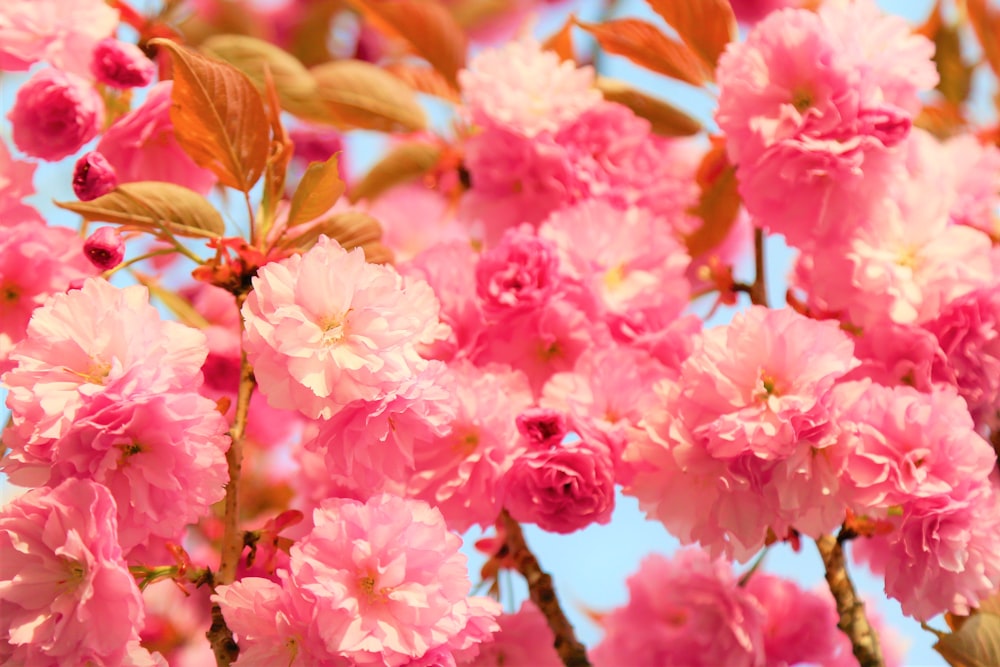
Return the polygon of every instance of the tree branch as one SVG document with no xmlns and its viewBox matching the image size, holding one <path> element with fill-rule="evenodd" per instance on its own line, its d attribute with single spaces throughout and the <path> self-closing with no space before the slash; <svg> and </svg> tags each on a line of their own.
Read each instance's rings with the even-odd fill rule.
<svg viewBox="0 0 1000 667">
<path fill-rule="evenodd" d="M 755 227 L 754 238 L 754 245 L 755 267 L 756 273 L 754 281 L 749 287 L 749 295 L 753 304 L 768 307 L 768 302 L 766 286 L 764 250 L 764 232 L 760 229 Z"/>
<path fill-rule="evenodd" d="M 561 608 L 550 576 L 542 570 L 536 558 L 526 544 L 520 525 L 504 510 L 500 516 L 506 532 L 506 545 L 518 571 L 527 581 L 531 599 L 546 618 L 555 638 L 554 646 L 566 667 L 590 667 L 585 646 L 576 638 L 574 630 Z"/>
<path fill-rule="evenodd" d="M 824 563 L 826 580 L 835 599 L 839 618 L 838 626 L 848 637 L 851 641 L 853 652 L 861 667 L 884 667 L 879 641 L 864 612 L 864 605 L 859 599 L 847 572 L 842 543 L 832 536 L 826 535 L 818 539 L 816 543 Z"/>
</svg>

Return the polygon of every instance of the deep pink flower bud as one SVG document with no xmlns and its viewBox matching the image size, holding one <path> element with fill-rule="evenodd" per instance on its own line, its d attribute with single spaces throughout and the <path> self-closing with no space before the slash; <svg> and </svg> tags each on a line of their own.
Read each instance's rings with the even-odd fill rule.
<svg viewBox="0 0 1000 667">
<path fill-rule="evenodd" d="M 113 227 L 105 227 L 98 228 L 85 242 L 84 251 L 89 260 L 100 270 L 105 271 L 113 268 L 120 264 L 124 256 L 125 245 L 117 229 Z"/>
<path fill-rule="evenodd" d="M 117 174 L 114 168 L 99 151 L 91 151 L 80 157 L 75 166 L 72 183 L 74 192 L 81 201 L 90 201 L 110 192 L 116 188 L 118 183 Z"/>
<path fill-rule="evenodd" d="M 308 123 L 303 123 L 288 130 L 289 136 L 294 145 L 294 158 L 300 158 L 307 162 L 324 162 L 336 153 L 342 150 L 342 143 L 341 134 L 338 130 Z M 340 177 L 344 178 L 343 169 Z"/>
<path fill-rule="evenodd" d="M 13 139 L 17 147 L 28 155 L 48 161 L 57 161 L 75 153 L 98 134 L 104 119 L 104 104 L 99 94 L 81 77 L 55 69 L 49 68 L 37 72 L 19 89 L 12 109 L 8 115 L 13 127 Z"/>
<path fill-rule="evenodd" d="M 106 38 L 97 43 L 93 51 L 90 70 L 96 79 L 102 83 L 115 88 L 122 89 L 145 86 L 151 83 L 156 72 L 155 63 L 147 58 L 138 46 L 111 38 Z"/>
<path fill-rule="evenodd" d="M 566 418 L 564 414 L 557 410 L 546 408 L 531 408 L 518 415 L 516 419 L 517 428 L 523 437 L 533 445 L 544 447 L 556 446 L 560 444 L 567 432 Z"/>
</svg>

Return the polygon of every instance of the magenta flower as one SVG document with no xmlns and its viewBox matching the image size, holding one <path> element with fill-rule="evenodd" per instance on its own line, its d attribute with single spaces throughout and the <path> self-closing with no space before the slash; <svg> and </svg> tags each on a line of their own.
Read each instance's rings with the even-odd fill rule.
<svg viewBox="0 0 1000 667">
<path fill-rule="evenodd" d="M 8 115 L 13 127 L 13 139 L 16 146 L 28 155 L 48 161 L 57 161 L 73 154 L 98 134 L 104 121 L 104 103 L 99 94 L 82 77 L 50 67 L 36 73 L 18 89 L 14 104 Z"/>
<path fill-rule="evenodd" d="M 125 250 L 125 245 L 118 230 L 114 227 L 106 226 L 98 229 L 89 236 L 84 244 L 84 252 L 92 264 L 100 270 L 107 271 L 119 265 L 124 258 Z"/>
<path fill-rule="evenodd" d="M 145 86 L 151 83 L 156 73 L 156 64 L 147 57 L 138 46 L 111 38 L 101 40 L 95 45 L 89 70 L 99 82 L 118 89 L 126 89 Z"/>
<path fill-rule="evenodd" d="M 81 201 L 90 201 L 110 192 L 116 188 L 118 183 L 117 175 L 114 169 L 103 155 L 97 151 L 90 151 L 79 158 L 75 166 L 72 184 L 74 192 Z"/>
</svg>

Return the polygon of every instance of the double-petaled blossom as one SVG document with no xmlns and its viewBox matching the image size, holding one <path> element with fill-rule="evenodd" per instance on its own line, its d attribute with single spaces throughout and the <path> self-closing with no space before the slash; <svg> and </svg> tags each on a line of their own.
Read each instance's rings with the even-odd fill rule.
<svg viewBox="0 0 1000 667">
<path fill-rule="evenodd" d="M 765 543 L 769 534 L 783 536 L 791 527 L 815 536 L 836 526 L 843 519 L 843 505 L 836 493 L 840 460 L 835 447 L 838 435 L 833 391 L 836 381 L 857 365 L 851 340 L 832 323 L 812 321 L 790 310 L 774 311 L 755 306 L 736 316 L 729 325 L 703 332 L 692 355 L 681 366 L 679 378 L 657 386 L 661 403 L 645 418 L 646 434 L 630 441 L 625 458 L 637 466 L 635 478 L 627 490 L 650 516 L 660 520 L 685 543 L 698 541 L 711 552 L 746 560 Z"/>
<path fill-rule="evenodd" d="M 60 69 L 87 77 L 92 51 L 98 41 L 111 35 L 118 23 L 118 13 L 102 0 L 6 0 L 0 7 L 0 70 L 13 71 L 25 71 L 36 62 L 45 61 Z"/>
<path fill-rule="evenodd" d="M 96 137 L 102 126 L 105 112 L 103 100 L 89 82 L 77 75 L 52 68 L 47 68 L 39 71 L 18 89 L 14 104 L 7 116 L 11 123 L 13 140 L 18 149 L 33 157 L 49 161 L 58 161 L 75 153 L 85 144 Z"/>
<path fill-rule="evenodd" d="M 420 373 L 428 363 L 420 354 L 421 345 L 434 343 L 442 330 L 438 315 L 438 303 L 426 282 L 403 278 L 392 268 L 367 263 L 361 248 L 348 253 L 336 242 L 323 236 L 309 252 L 263 266 L 254 279 L 254 288 L 242 308 L 246 326 L 244 342 L 262 392 L 274 407 L 297 410 L 311 418 L 330 418 L 355 400 L 378 401 Z"/>
<path fill-rule="evenodd" d="M 5 141 L 0 140 L 0 227 L 7 227 L 24 222 L 41 222 L 41 218 L 36 210 L 28 204 L 23 203 L 24 198 L 34 194 L 33 178 L 37 165 L 30 162 L 14 159 Z"/>
<path fill-rule="evenodd" d="M 141 595 L 124 559 L 118 541 L 115 501 L 105 487 L 90 481 L 72 479 L 52 488 L 31 490 L 5 505 L 0 513 L 0 638 L 0 660 L 9 665 L 96 665 L 102 667 L 155 664 L 152 657 L 137 645 L 144 615 Z"/>
<path fill-rule="evenodd" d="M 458 663 L 468 667 L 539 667 L 559 667 L 564 664 L 554 649 L 554 640 L 552 632 L 545 617 L 531 600 L 525 600 L 516 613 L 504 613 L 496 619 L 500 629 L 494 634 L 492 642 L 483 644 L 477 656 L 470 661 Z"/>
<path fill-rule="evenodd" d="M 216 600 L 241 647 L 241 665 L 373 665 L 393 667 L 415 664 L 429 654 L 443 659 L 466 654 L 498 628 L 494 618 L 501 610 L 493 600 L 467 597 L 471 587 L 459 538 L 447 530 L 441 513 L 422 502 L 380 494 L 365 503 L 349 500 L 330 500 L 314 512 L 312 531 L 292 547 L 288 569 L 279 571 L 280 584 L 252 577 L 218 589 Z"/>
<path fill-rule="evenodd" d="M 156 64 L 147 57 L 138 46 L 111 38 L 107 38 L 97 43 L 94 48 L 90 68 L 91 74 L 100 82 L 113 88 L 126 89 L 145 86 L 151 83 L 156 73 Z"/>
</svg>

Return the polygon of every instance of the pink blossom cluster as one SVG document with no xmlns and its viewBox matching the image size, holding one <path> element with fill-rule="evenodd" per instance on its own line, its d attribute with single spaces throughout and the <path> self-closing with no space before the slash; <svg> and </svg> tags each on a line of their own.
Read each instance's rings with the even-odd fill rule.
<svg viewBox="0 0 1000 667">
<path fill-rule="evenodd" d="M 448 531 L 440 512 L 423 502 L 379 494 L 365 503 L 343 499 L 330 499 L 314 512 L 312 530 L 292 547 L 288 568 L 278 571 L 279 581 L 248 576 L 233 584 L 219 587 L 213 599 L 218 603 L 241 648 L 238 666 L 384 665 L 390 667 L 431 664 L 454 665 L 456 659 L 474 656 L 480 643 L 487 641 L 498 627 L 495 618 L 501 609 L 493 599 L 468 596 L 470 586 L 458 537 Z"/>
</svg>

